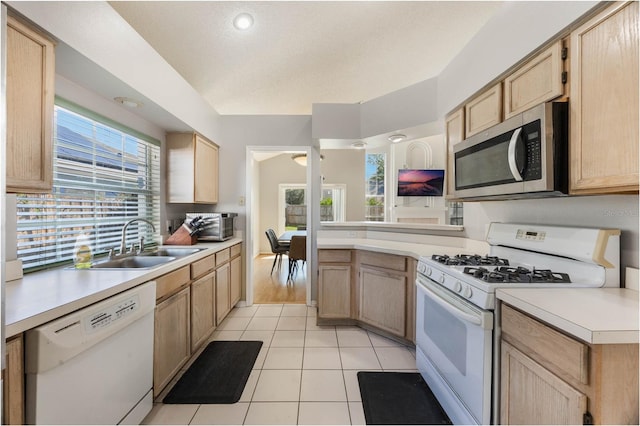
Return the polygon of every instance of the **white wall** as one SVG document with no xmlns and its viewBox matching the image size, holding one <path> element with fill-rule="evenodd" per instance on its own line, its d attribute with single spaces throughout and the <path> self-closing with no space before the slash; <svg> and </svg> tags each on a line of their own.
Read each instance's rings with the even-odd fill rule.
<svg viewBox="0 0 640 426">
<path fill-rule="evenodd" d="M 348 149 L 344 150 L 327 149 L 320 151 L 325 158 L 320 163 L 321 173 L 324 178 L 323 184 L 346 184 L 346 192 L 345 221 L 363 221 L 365 217 L 365 150 Z"/>
</svg>

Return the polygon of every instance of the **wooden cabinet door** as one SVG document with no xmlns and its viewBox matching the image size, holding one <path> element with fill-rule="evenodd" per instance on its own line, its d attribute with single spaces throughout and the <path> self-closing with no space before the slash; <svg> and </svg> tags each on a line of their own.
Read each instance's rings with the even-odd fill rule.
<svg viewBox="0 0 640 426">
<path fill-rule="evenodd" d="M 155 310 L 154 355 L 153 381 L 154 385 L 154 398 L 158 395 L 190 357 L 190 288 L 189 286 L 156 306 Z"/>
<path fill-rule="evenodd" d="M 320 264 L 318 269 L 319 273 L 318 288 L 318 316 L 321 318 L 331 318 L 338 319 L 351 317 L 351 265 L 342 265 Z"/>
<path fill-rule="evenodd" d="M 215 286 L 216 290 L 215 294 L 216 304 L 216 324 L 219 326 L 231 309 L 230 298 L 230 264 L 227 263 L 216 270 L 216 281 Z"/>
<path fill-rule="evenodd" d="M 201 344 L 205 342 L 215 328 L 216 324 L 215 307 L 215 271 L 192 283 L 191 286 L 191 349 L 193 353 Z"/>
<path fill-rule="evenodd" d="M 570 145 L 570 194 L 637 192 L 639 177 L 638 149 L 639 141 L 638 119 L 639 113 L 639 79 L 638 2 L 615 3 L 571 33 L 571 60 Z"/>
<path fill-rule="evenodd" d="M 465 122 L 465 136 L 466 138 L 501 122 L 502 120 L 502 83 L 499 83 L 479 94 L 467 103 L 464 108 Z"/>
<path fill-rule="evenodd" d="M 381 271 L 361 266 L 359 277 L 359 319 L 362 321 L 402 337 L 405 337 L 406 325 L 407 281 L 406 275 L 402 274 Z"/>
<path fill-rule="evenodd" d="M 24 350 L 23 335 L 21 334 L 6 341 L 6 367 L 3 386 L 3 424 L 13 424 L 20 425 L 25 424 L 25 414 L 24 410 L 25 404 L 25 387 Z"/>
<path fill-rule="evenodd" d="M 51 190 L 53 173 L 53 145 L 52 141 L 55 67 L 54 46 L 52 42 L 9 15 L 7 22 L 6 49 L 6 116 L 7 122 L 6 171 L 7 179 L 6 183 L 8 192 L 43 192 Z"/>
<path fill-rule="evenodd" d="M 194 195 L 194 203 L 217 203 L 218 199 L 218 148 L 198 135 L 195 135 L 195 148 L 194 161 L 195 167 L 194 184 L 195 188 Z"/>
<path fill-rule="evenodd" d="M 239 256 L 232 259 L 230 263 L 230 291 L 231 307 L 235 306 L 241 299 L 242 285 L 242 258 Z"/>
<path fill-rule="evenodd" d="M 587 410 L 587 397 L 512 346 L 503 340 L 501 344 L 501 407 L 500 424 L 553 424 L 558 425 L 583 423 L 583 415 Z"/>
<path fill-rule="evenodd" d="M 562 82 L 563 63 L 562 56 L 562 41 L 561 39 L 526 63 L 504 80 L 504 111 L 505 119 L 531 108 L 539 104 L 564 95 L 564 86 Z"/>
<path fill-rule="evenodd" d="M 445 118 L 445 142 L 447 149 L 447 197 L 453 196 L 455 191 L 455 166 L 453 149 L 456 144 L 464 140 L 464 108 L 461 108 L 452 113 Z"/>
</svg>

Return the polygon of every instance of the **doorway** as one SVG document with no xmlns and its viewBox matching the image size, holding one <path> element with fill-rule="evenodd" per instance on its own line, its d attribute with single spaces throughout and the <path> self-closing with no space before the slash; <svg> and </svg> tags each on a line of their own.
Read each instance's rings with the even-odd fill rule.
<svg viewBox="0 0 640 426">
<path fill-rule="evenodd" d="M 255 147 L 248 146 L 246 151 L 247 161 L 247 234 L 245 239 L 247 248 L 246 279 L 246 305 L 269 303 L 295 303 L 311 305 L 311 281 L 308 264 L 304 265 L 300 261 L 295 274 L 289 275 L 289 259 L 286 253 L 277 259 L 272 251 L 265 231 L 272 228 L 278 237 L 287 230 L 284 218 L 280 213 L 279 193 L 281 184 L 285 183 L 303 189 L 305 193 L 310 193 L 310 168 L 296 163 L 291 158 L 293 154 L 301 154 L 310 155 L 311 147 Z M 305 222 L 310 223 L 312 214 L 307 210 Z M 306 250 L 308 260 L 311 245 L 308 237 Z"/>
</svg>

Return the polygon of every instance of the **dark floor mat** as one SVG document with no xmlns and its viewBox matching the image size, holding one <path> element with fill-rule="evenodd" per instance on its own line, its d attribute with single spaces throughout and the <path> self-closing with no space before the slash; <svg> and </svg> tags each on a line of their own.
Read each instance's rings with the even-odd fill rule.
<svg viewBox="0 0 640 426">
<path fill-rule="evenodd" d="M 358 372 L 357 374 L 366 422 L 367 425 L 388 424 L 451 424 L 450 420 L 419 373 L 375 372 Z"/>
<path fill-rule="evenodd" d="M 237 402 L 240 398 L 262 345 L 262 341 L 212 341 L 204 350 L 179 380 L 163 400 L 164 404 L 231 404 Z"/>
</svg>

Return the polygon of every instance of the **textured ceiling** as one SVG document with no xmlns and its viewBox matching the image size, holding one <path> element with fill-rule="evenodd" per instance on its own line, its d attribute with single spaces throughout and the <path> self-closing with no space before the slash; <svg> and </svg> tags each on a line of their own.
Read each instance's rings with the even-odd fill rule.
<svg viewBox="0 0 640 426">
<path fill-rule="evenodd" d="M 308 1 L 304 2 L 118 1 L 109 3 L 143 37 L 221 114 L 310 114 L 312 103 L 355 103 L 366 101 L 438 75 L 449 62 L 500 7 L 502 2 L 461 1 L 445 2 L 356 1 L 349 2 Z M 253 14 L 255 25 L 243 33 L 232 26 L 233 17 L 242 12 Z"/>
</svg>

